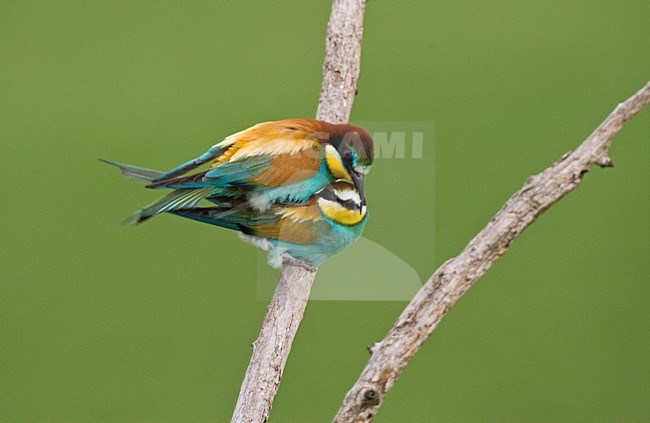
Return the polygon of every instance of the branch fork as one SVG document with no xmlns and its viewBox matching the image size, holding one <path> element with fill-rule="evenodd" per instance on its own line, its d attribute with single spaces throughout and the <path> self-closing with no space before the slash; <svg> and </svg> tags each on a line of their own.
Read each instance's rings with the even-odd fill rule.
<svg viewBox="0 0 650 423">
<path fill-rule="evenodd" d="M 340 423 L 359 423 L 370 422 L 402 371 L 451 308 L 509 247 L 514 240 L 547 209 L 576 187 L 593 165 L 612 167 L 613 163 L 608 154 L 612 138 L 624 124 L 650 102 L 650 82 L 617 107 L 574 152 L 568 152 L 544 171 L 527 179 L 521 189 L 512 195 L 486 226 L 474 237 L 460 254 L 442 264 L 421 288 L 405 309 L 383 340 L 368 347 L 371 356 L 357 381 L 349 391 L 333 421 Z M 305 263 L 287 260 L 283 266 L 277 288 L 269 305 L 258 339 L 252 344 L 253 351 L 231 422 L 244 423 L 263 423 L 267 420 L 295 334 L 302 319 L 317 269 Z M 355 94 L 358 75 L 364 12 L 366 0 L 333 0 L 326 41 L 326 53 L 323 68 L 323 80 L 316 118 L 334 123 L 343 123 L 348 121 Z"/>
</svg>

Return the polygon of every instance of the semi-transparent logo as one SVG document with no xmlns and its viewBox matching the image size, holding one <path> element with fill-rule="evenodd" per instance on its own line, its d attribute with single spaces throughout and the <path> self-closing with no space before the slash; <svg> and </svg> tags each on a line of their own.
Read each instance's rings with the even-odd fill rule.
<svg viewBox="0 0 650 423">
<path fill-rule="evenodd" d="M 392 252 L 390 245 L 381 245 L 365 237 L 361 236 L 354 244 L 337 254 L 327 259 L 319 268 L 310 298 L 312 300 L 353 301 L 409 301 L 421 286 L 422 282 L 417 272 L 402 258 Z M 400 164 L 392 163 L 391 169 L 401 166 L 411 166 L 413 160 L 426 160 L 428 165 L 433 166 L 434 140 L 434 126 L 432 121 L 374 121 L 370 122 L 351 122 L 366 130 L 373 137 L 375 153 L 374 169 L 382 166 L 382 162 L 395 159 Z M 269 300 L 273 294 L 278 278 L 278 271 L 269 266 L 266 253 L 258 249 L 257 258 L 257 295 L 259 300 Z M 370 213 L 375 215 L 382 210 L 372 210 L 372 198 L 368 198 Z M 372 170 L 366 178 L 372 178 Z M 431 224 L 433 224 L 433 209 L 432 214 Z M 373 225 L 370 219 L 368 225 Z"/>
</svg>

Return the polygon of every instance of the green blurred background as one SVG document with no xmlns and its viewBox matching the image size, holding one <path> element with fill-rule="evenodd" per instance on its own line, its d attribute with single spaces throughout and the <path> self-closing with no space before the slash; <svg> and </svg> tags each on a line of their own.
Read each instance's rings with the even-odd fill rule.
<svg viewBox="0 0 650 423">
<path fill-rule="evenodd" d="M 257 252 L 229 232 L 166 215 L 135 229 L 121 226 L 119 221 L 156 196 L 96 161 L 97 156 L 163 170 L 196 155 L 225 136 L 260 121 L 316 114 L 325 32 L 330 6 L 328 1 L 155 1 L 0 1 L 0 134 L 3 166 L 2 249 L 0 272 L 0 422 L 228 422 L 266 305 L 257 298 Z M 370 0 L 366 14 L 361 76 L 352 121 L 434 121 L 436 138 L 426 138 L 422 160 L 379 159 L 366 182 L 372 215 L 364 235 L 402 259 L 424 280 L 445 259 L 457 254 L 529 175 L 538 172 L 582 141 L 619 102 L 650 79 L 650 6 L 647 1 L 436 1 L 394 2 Z M 589 172 L 580 188 L 543 215 L 449 314 L 397 382 L 376 418 L 376 422 L 650 422 L 649 198 L 650 112 L 646 110 L 622 129 L 610 151 L 616 168 Z M 315 301 L 310 303 L 286 369 L 270 422 L 328 422 L 368 358 L 366 346 L 382 338 L 406 303 L 397 301 Z M 351 265 L 343 273 L 351 285 L 364 280 Z"/>
</svg>

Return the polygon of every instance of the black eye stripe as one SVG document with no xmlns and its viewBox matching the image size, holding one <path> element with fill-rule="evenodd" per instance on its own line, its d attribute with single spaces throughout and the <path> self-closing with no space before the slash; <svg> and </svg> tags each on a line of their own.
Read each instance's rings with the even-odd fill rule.
<svg viewBox="0 0 650 423">
<path fill-rule="evenodd" d="M 346 208 L 349 209 L 355 210 L 359 208 L 359 206 L 357 203 L 352 200 L 345 200 L 338 199 L 338 202 Z"/>
<path fill-rule="evenodd" d="M 360 204 L 356 203 L 354 199 L 344 200 L 335 194 L 335 189 L 329 186 L 318 192 L 319 196 L 324 199 L 329 201 L 336 202 L 348 209 L 353 210 L 360 210 Z"/>
<path fill-rule="evenodd" d="M 322 190 L 321 190 L 319 194 L 320 194 L 321 198 L 331 201 L 338 201 L 338 199 L 331 188 L 332 187 L 328 187 Z"/>
</svg>

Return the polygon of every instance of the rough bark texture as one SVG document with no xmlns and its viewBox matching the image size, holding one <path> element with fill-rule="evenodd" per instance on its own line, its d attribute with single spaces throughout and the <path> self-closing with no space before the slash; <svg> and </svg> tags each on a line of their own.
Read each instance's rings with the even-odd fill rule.
<svg viewBox="0 0 650 423">
<path fill-rule="evenodd" d="M 370 422 L 384 399 L 385 395 L 413 356 L 453 305 L 489 268 L 508 248 L 513 241 L 542 213 L 566 194 L 576 188 L 585 174 L 592 166 L 611 167 L 612 162 L 608 154 L 612 136 L 650 101 L 650 82 L 645 87 L 617 107 L 575 151 L 567 153 L 551 166 L 539 174 L 528 178 L 523 187 L 512 196 L 501 209 L 458 256 L 447 261 L 432 275 L 402 313 L 395 324 L 382 341 L 370 347 L 371 357 L 356 383 L 347 394 L 333 422 L 344 423 Z"/>
<path fill-rule="evenodd" d="M 273 297 L 270 303 L 257 340 L 253 344 L 253 351 L 240 392 L 235 410 L 231 422 L 244 423 L 265 422 L 269 415 L 274 397 L 278 390 L 283 370 L 289 354 L 294 337 L 302 319 L 316 273 L 316 269 L 305 263 L 293 261 L 286 261 L 283 266 L 280 278 Z M 356 83 L 358 79 L 363 19 L 365 0 L 332 0 L 332 10 L 327 29 L 326 48 L 323 70 L 323 81 L 316 118 L 334 123 L 343 123 L 348 121 L 356 90 Z"/>
<path fill-rule="evenodd" d="M 356 90 L 356 85 L 360 70 L 360 60 L 363 24 L 363 18 L 366 0 L 333 0 L 331 14 L 327 29 L 326 46 L 326 53 L 323 68 L 323 80 L 317 112 L 317 119 L 323 120 L 334 123 L 344 123 L 348 122 Z"/>
<path fill-rule="evenodd" d="M 253 344 L 253 351 L 250 361 L 240 392 L 236 408 L 232 418 L 232 422 L 265 422 L 270 412 L 273 399 L 279 386 L 282 373 L 290 351 L 291 345 L 297 331 L 302 318 L 316 273 L 316 269 L 302 263 L 292 262 L 284 265 L 273 297 L 268 307 L 258 338 Z"/>
</svg>

